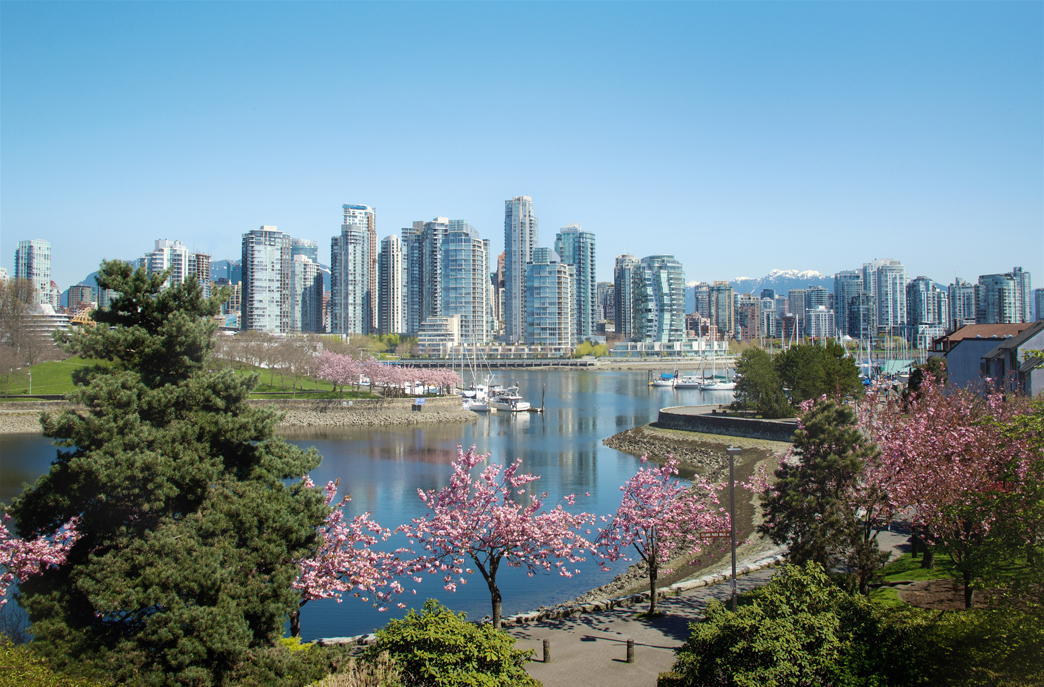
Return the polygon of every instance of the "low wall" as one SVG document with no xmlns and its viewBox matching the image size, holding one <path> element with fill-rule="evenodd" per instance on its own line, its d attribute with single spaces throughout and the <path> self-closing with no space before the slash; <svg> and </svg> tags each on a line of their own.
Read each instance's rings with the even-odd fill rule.
<svg viewBox="0 0 1044 687">
<path fill-rule="evenodd" d="M 252 399 L 246 401 L 252 405 L 270 407 L 283 412 L 296 411 L 325 413 L 330 412 L 342 413 L 372 410 L 393 411 L 430 412 L 448 410 L 460 410 L 462 406 L 461 397 L 456 395 L 440 396 L 423 398 L 423 410 L 414 411 L 416 400 L 412 397 L 381 399 Z"/>
<path fill-rule="evenodd" d="M 757 419 L 717 414 L 718 406 L 688 406 L 686 407 L 672 407 L 661 409 L 658 414 L 657 425 L 663 428 L 728 436 L 732 436 L 773 441 L 790 442 L 793 433 L 797 428 L 797 420 L 773 420 Z"/>
</svg>

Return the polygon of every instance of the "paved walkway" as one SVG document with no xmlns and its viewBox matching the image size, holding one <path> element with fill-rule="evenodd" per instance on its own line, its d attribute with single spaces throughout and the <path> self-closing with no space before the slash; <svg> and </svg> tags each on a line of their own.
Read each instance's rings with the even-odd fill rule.
<svg viewBox="0 0 1044 687">
<path fill-rule="evenodd" d="M 527 664 L 527 672 L 548 687 L 655 687 L 658 674 L 670 670 L 678 647 L 688 638 L 688 624 L 699 619 L 711 598 L 726 603 L 730 595 L 730 586 L 727 582 L 700 587 L 658 601 L 658 608 L 664 616 L 644 621 L 636 616 L 648 608 L 647 604 L 584 614 L 558 620 L 547 620 L 507 629 L 508 633 L 517 638 L 516 648 L 535 650 L 535 661 Z M 765 584 L 779 571 L 773 566 L 737 578 L 740 594 Z M 881 531 L 878 538 L 880 548 L 896 551 L 906 544 L 907 535 Z M 542 663 L 542 642 L 550 639 L 551 663 Z M 629 638 L 634 640 L 634 663 L 626 663 L 626 642 Z M 739 563 L 753 563 L 753 559 Z"/>
</svg>

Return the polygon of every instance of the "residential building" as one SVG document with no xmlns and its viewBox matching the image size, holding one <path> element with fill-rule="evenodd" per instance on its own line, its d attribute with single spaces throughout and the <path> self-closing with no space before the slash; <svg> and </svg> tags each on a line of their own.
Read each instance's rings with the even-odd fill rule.
<svg viewBox="0 0 1044 687">
<path fill-rule="evenodd" d="M 287 282 L 290 289 L 285 302 L 288 309 L 285 332 L 306 332 L 317 333 L 325 331 L 325 324 L 323 316 L 323 280 L 320 265 L 312 260 L 305 254 L 299 253 L 289 261 L 289 276 Z"/>
<path fill-rule="evenodd" d="M 807 292 L 803 289 L 790 289 L 788 293 L 788 313 L 793 314 L 796 319 L 799 336 L 803 336 L 807 328 L 807 318 L 806 314 L 807 308 Z"/>
<path fill-rule="evenodd" d="M 807 316 L 809 335 L 814 339 L 829 339 L 836 337 L 835 326 L 835 314 L 833 310 L 829 310 L 825 305 L 820 305 L 807 311 Z"/>
<path fill-rule="evenodd" d="M 572 290 L 575 280 L 575 271 L 573 267 L 562 262 L 558 254 L 547 248 L 537 248 L 533 249 L 531 262 L 527 265 L 525 302 L 526 344 L 532 346 L 560 346 L 573 347 L 577 341 L 573 310 L 576 302 Z"/>
<path fill-rule="evenodd" d="M 40 239 L 18 241 L 15 256 L 14 279 L 25 279 L 33 283 L 36 293 L 36 300 L 38 304 L 50 304 L 51 266 L 51 247 L 48 241 Z"/>
<path fill-rule="evenodd" d="M 331 333 L 340 334 L 371 334 L 375 328 L 376 268 L 375 210 L 369 206 L 344 204 L 342 208 L 343 218 L 340 235 L 333 237 L 331 241 L 331 295 L 328 308 L 330 316 Z"/>
<path fill-rule="evenodd" d="M 918 276 L 907 285 L 907 306 L 909 341 L 918 349 L 929 349 L 935 339 L 945 334 L 950 320 L 948 292 L 938 288 L 935 282 L 924 276 Z"/>
<path fill-rule="evenodd" d="M 202 288 L 204 296 L 209 297 L 211 294 L 210 261 L 211 256 L 203 253 L 193 253 L 188 255 L 188 262 L 187 275 L 196 277 Z"/>
<path fill-rule="evenodd" d="M 591 232 L 583 231 L 580 224 L 570 224 L 560 230 L 555 241 L 555 250 L 562 262 L 574 268 L 574 283 L 573 292 L 576 303 L 573 309 L 575 324 L 576 341 L 580 342 L 595 335 L 595 325 L 599 318 L 597 314 L 598 304 L 597 296 L 595 235 Z"/>
<path fill-rule="evenodd" d="M 403 270 L 402 247 L 400 238 L 393 234 L 382 240 L 378 263 L 379 281 L 378 305 L 379 311 L 377 331 L 381 334 L 403 333 L 407 330 L 403 327 Z"/>
<path fill-rule="evenodd" d="M 1033 290 L 1034 300 L 1035 317 L 1036 321 L 1044 321 L 1044 288 Z"/>
<path fill-rule="evenodd" d="M 834 279 L 834 288 L 836 325 L 843 333 L 851 336 L 849 329 L 849 305 L 853 297 L 864 289 L 863 275 L 860 270 L 836 272 Z"/>
<path fill-rule="evenodd" d="M 847 335 L 853 339 L 871 341 L 877 334 L 876 300 L 873 295 L 865 291 L 859 291 L 849 299 L 848 308 L 848 324 Z"/>
<path fill-rule="evenodd" d="M 426 318 L 420 325 L 417 335 L 418 341 L 417 346 L 419 355 L 444 357 L 457 346 L 461 344 L 460 331 L 460 317 L 456 315 L 450 316 L 434 316 Z"/>
<path fill-rule="evenodd" d="M 597 321 L 601 322 L 610 321 L 615 322 L 615 285 L 611 282 L 598 282 L 596 287 L 597 291 Z"/>
<path fill-rule="evenodd" d="M 954 283 L 948 287 L 948 301 L 950 309 L 950 317 L 947 323 L 949 330 L 955 331 L 960 328 L 971 324 L 975 324 L 977 315 L 977 285 L 956 277 Z"/>
<path fill-rule="evenodd" d="M 616 255 L 614 271 L 614 316 L 615 332 L 625 339 L 630 339 L 634 338 L 633 307 L 633 283 L 634 274 L 639 262 L 635 256 L 628 254 Z"/>
<path fill-rule="evenodd" d="M 758 340 L 762 332 L 761 309 L 762 299 L 751 292 L 750 294 L 736 294 L 734 303 L 736 339 L 747 341 Z"/>
<path fill-rule="evenodd" d="M 527 308 L 525 302 L 527 266 L 532 260 L 533 251 L 539 245 L 539 223 L 534 213 L 533 202 L 529 196 L 519 196 L 505 202 L 504 244 L 505 248 L 505 292 L 504 305 L 505 337 L 508 343 L 517 343 L 524 340 L 527 328 L 526 319 Z"/>
<path fill-rule="evenodd" d="M 1032 299 L 1031 276 L 1029 272 L 1025 272 L 1021 267 L 1015 267 L 1012 272 L 1012 276 L 1015 282 L 1016 302 L 1016 313 L 1017 321 L 1022 322 L 1033 322 L 1032 303 Z"/>
<path fill-rule="evenodd" d="M 876 299 L 878 328 L 888 330 L 897 335 L 908 322 L 906 310 L 906 284 L 907 280 L 905 268 L 899 261 L 887 259 L 879 262 L 877 269 Z"/>
<path fill-rule="evenodd" d="M 633 337 L 635 341 L 668 343 L 683 341 L 685 337 L 685 286 L 683 266 L 671 255 L 654 255 L 642 259 L 634 271 L 632 279 Z M 731 312 L 731 298 L 728 306 Z"/>
<path fill-rule="evenodd" d="M 948 383 L 964 388 L 980 386 L 984 383 L 984 373 L 987 367 L 983 362 L 984 358 L 1001 344 L 1014 339 L 1027 329 L 1036 326 L 1032 323 L 1009 323 L 1005 324 L 982 324 L 968 325 L 935 340 L 933 350 L 944 355 L 946 360 Z"/>
<path fill-rule="evenodd" d="M 1002 342 L 982 357 L 981 374 L 992 381 L 1000 388 L 1010 391 L 1023 391 L 1032 397 L 1041 393 L 1044 388 L 1044 368 L 1040 360 L 1030 354 L 1035 351 L 1044 350 L 1044 321 L 1031 324 L 1016 335 Z"/>
<path fill-rule="evenodd" d="M 760 299 L 761 305 L 761 332 L 763 336 L 770 338 L 776 338 L 778 335 L 778 321 L 776 309 L 776 299 L 773 297 L 763 297 Z"/>
<path fill-rule="evenodd" d="M 315 241 L 297 238 L 291 238 L 291 259 L 295 258 L 299 255 L 306 257 L 312 262 L 318 264 L 320 263 L 318 255 L 318 243 Z"/>
<path fill-rule="evenodd" d="M 441 274 L 436 286 L 442 291 L 439 300 L 441 309 L 438 316 L 459 316 L 459 335 L 461 343 L 470 345 L 486 343 L 489 339 L 489 329 L 492 313 L 489 301 L 489 241 L 481 239 L 477 230 L 462 220 L 454 220 L 442 240 L 441 253 Z"/>
<path fill-rule="evenodd" d="M 157 274 L 169 269 L 171 275 L 164 283 L 164 288 L 183 283 L 189 275 L 189 251 L 179 240 L 158 239 L 152 252 L 145 254 L 141 260 L 150 275 Z"/>
<path fill-rule="evenodd" d="M 735 317 L 732 285 L 727 281 L 716 281 L 707 288 L 708 307 L 708 318 L 722 341 L 734 336 L 735 328 Z"/>
<path fill-rule="evenodd" d="M 96 305 L 97 301 L 95 294 L 95 287 L 84 284 L 71 286 L 68 291 L 68 307 L 72 310 L 81 310 Z"/>
<path fill-rule="evenodd" d="M 993 274 L 980 276 L 978 282 L 976 309 L 976 324 L 1007 324 L 1019 322 L 1018 285 L 1013 274 Z"/>
<path fill-rule="evenodd" d="M 265 225 L 242 236 L 242 294 L 240 328 L 244 331 L 254 331 L 274 333 L 287 331 L 289 315 L 287 307 L 290 254 L 290 236 L 278 230 L 276 226 Z"/>
<path fill-rule="evenodd" d="M 710 285 L 706 282 L 697 282 L 692 285 L 694 296 L 694 311 L 704 318 L 711 319 L 711 311 Z"/>
</svg>

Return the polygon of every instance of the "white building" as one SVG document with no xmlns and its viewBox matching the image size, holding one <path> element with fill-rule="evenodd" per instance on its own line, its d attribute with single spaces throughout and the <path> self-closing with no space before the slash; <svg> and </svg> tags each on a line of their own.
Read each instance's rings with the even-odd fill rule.
<svg viewBox="0 0 1044 687">
<path fill-rule="evenodd" d="M 242 294 L 240 324 L 241 330 L 274 333 L 287 331 L 289 323 L 289 310 L 284 302 L 289 297 L 290 237 L 272 225 L 263 225 L 258 229 L 244 234 L 242 240 Z"/>
<path fill-rule="evenodd" d="M 28 279 L 36 289 L 37 304 L 50 304 L 51 278 L 51 247 L 49 241 L 38 239 L 20 241 L 15 252 L 15 279 Z"/>
<path fill-rule="evenodd" d="M 398 236 L 391 235 L 382 240 L 378 263 L 379 281 L 377 330 L 381 334 L 405 333 L 403 318 L 403 272 L 402 245 Z"/>
<path fill-rule="evenodd" d="M 535 216 L 532 199 L 527 196 L 519 196 L 505 202 L 504 244 L 505 248 L 505 290 L 504 307 L 505 335 L 508 342 L 517 343 L 524 340 L 526 332 L 526 267 L 532 260 L 532 253 L 539 243 L 539 222 Z"/>
<path fill-rule="evenodd" d="M 156 239 L 154 250 L 144 255 L 141 261 L 150 275 L 157 274 L 167 269 L 171 270 L 170 276 L 164 283 L 164 288 L 183 283 L 189 275 L 189 255 L 188 250 L 180 241 L 165 239 Z"/>
<path fill-rule="evenodd" d="M 338 334 L 369 334 L 374 330 L 376 315 L 375 306 L 377 298 L 376 283 L 376 255 L 375 210 L 369 206 L 344 204 L 343 209 L 343 221 L 340 235 L 331 239 L 331 297 L 329 303 L 331 331 Z"/>
</svg>

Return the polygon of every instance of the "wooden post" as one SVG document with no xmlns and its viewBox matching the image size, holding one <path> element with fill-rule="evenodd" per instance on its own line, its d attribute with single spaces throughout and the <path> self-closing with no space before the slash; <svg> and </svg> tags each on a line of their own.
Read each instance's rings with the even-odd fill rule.
<svg viewBox="0 0 1044 687">
<path fill-rule="evenodd" d="M 551 660 L 550 640 L 546 639 L 542 639 L 543 653 L 543 662 L 548 664 Z"/>
<path fill-rule="evenodd" d="M 541 413 L 543 413 L 544 412 L 546 391 L 546 381 L 542 386 L 542 394 L 541 409 Z"/>
<path fill-rule="evenodd" d="M 634 639 L 627 639 L 626 646 L 626 663 L 634 663 Z"/>
</svg>

